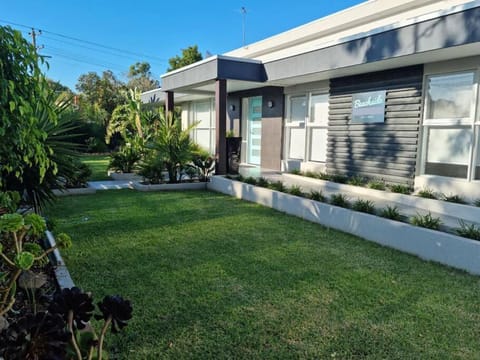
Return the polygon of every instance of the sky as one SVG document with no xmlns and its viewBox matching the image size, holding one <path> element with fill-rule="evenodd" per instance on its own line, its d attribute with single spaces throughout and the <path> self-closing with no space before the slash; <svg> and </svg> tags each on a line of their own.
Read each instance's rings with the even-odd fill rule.
<svg viewBox="0 0 480 360">
<path fill-rule="evenodd" d="M 79 1 L 59 0 L 0 0 L 0 26 L 8 25 L 15 29 L 20 30 L 25 38 L 31 41 L 31 28 L 43 31 L 37 38 L 38 53 L 48 57 L 49 68 L 45 70 L 48 77 L 74 90 L 79 76 L 92 71 L 100 74 L 105 70 L 112 70 L 118 78 L 125 82 L 129 66 L 137 62 L 149 61 L 153 76 L 158 80 L 168 67 L 168 59 L 181 54 L 180 50 L 196 44 L 202 54 L 220 54 L 243 46 L 243 16 L 245 20 L 245 43 L 250 44 L 360 3 L 363 0 L 298 0 L 294 1 L 276 0 L 193 0 L 174 1 L 160 0 L 85 0 Z M 242 15 L 241 7 L 246 8 L 246 14 Z"/>
</svg>

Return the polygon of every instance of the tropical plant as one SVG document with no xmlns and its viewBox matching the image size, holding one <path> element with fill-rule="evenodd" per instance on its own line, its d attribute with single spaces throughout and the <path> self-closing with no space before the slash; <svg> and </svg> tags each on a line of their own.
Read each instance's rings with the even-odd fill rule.
<svg viewBox="0 0 480 360">
<path fill-rule="evenodd" d="M 313 200 L 321 202 L 325 202 L 326 200 L 326 198 L 322 192 L 322 191 L 311 190 L 308 196 L 311 200 Z"/>
<path fill-rule="evenodd" d="M 299 196 L 303 196 L 303 192 L 300 186 L 296 185 L 293 185 L 288 188 L 287 187 L 287 192 L 292 195 Z"/>
<path fill-rule="evenodd" d="M 354 176 L 348 179 L 347 184 L 357 186 L 361 186 L 365 185 L 366 181 L 367 180 L 363 177 L 358 175 L 356 176 Z"/>
<path fill-rule="evenodd" d="M 166 115 L 161 110 L 159 118 L 159 126 L 148 148 L 156 151 L 161 161 L 163 162 L 168 173 L 170 183 L 176 183 L 180 181 L 180 171 L 189 163 L 193 160 L 194 152 L 196 147 L 191 139 L 189 134 L 196 125 L 196 123 L 182 130 L 180 118 L 176 114 L 172 113 Z"/>
<path fill-rule="evenodd" d="M 357 199 L 352 205 L 352 209 L 356 211 L 372 214 L 375 214 L 375 207 L 373 202 L 369 200 Z"/>
<path fill-rule="evenodd" d="M 264 177 L 259 177 L 257 180 L 256 185 L 258 186 L 267 188 L 269 185 L 269 181 Z"/>
<path fill-rule="evenodd" d="M 388 206 L 388 204 L 385 208 L 384 207 L 380 213 L 380 216 L 386 218 L 393 220 L 400 221 L 402 220 L 402 215 L 401 215 L 397 206 Z"/>
<path fill-rule="evenodd" d="M 477 225 L 472 223 L 468 224 L 464 221 L 459 219 L 459 223 L 460 227 L 455 230 L 457 234 L 463 237 L 464 237 L 480 241 L 480 227 Z"/>
<path fill-rule="evenodd" d="M 257 180 L 256 178 L 252 176 L 247 176 L 249 177 L 245 177 L 242 181 L 248 184 L 253 185 L 257 185 Z"/>
<path fill-rule="evenodd" d="M 192 161 L 193 167 L 196 169 L 200 176 L 200 181 L 207 182 L 215 169 L 215 160 L 213 156 L 211 156 L 207 151 L 200 149 L 195 150 Z"/>
<path fill-rule="evenodd" d="M 395 193 L 405 194 L 407 195 L 412 193 L 413 191 L 413 190 L 410 186 L 406 185 L 398 184 L 393 184 L 389 185 L 390 192 L 391 191 Z"/>
<path fill-rule="evenodd" d="M 429 212 L 428 214 L 422 215 L 417 213 L 417 215 L 413 216 L 411 219 L 411 223 L 414 225 L 431 229 L 435 230 L 439 229 L 442 223 L 441 219 L 438 217 L 432 217 L 431 213 Z"/>
<path fill-rule="evenodd" d="M 277 181 L 273 181 L 269 183 L 268 187 L 269 189 L 281 192 L 286 192 L 287 188 L 286 187 L 283 183 L 283 182 L 279 180 Z"/>
<path fill-rule="evenodd" d="M 436 193 L 432 189 L 428 188 L 424 188 L 419 191 L 418 190 L 417 196 L 424 198 L 431 199 L 438 199 L 438 197 Z"/>
<path fill-rule="evenodd" d="M 386 188 L 385 182 L 382 180 L 372 180 L 367 183 L 367 187 L 372 188 L 370 189 L 381 190 L 385 190 Z"/>
<path fill-rule="evenodd" d="M 141 155 L 139 147 L 131 143 L 127 143 L 118 151 L 113 153 L 110 155 L 111 159 L 109 164 L 109 168 L 115 171 L 125 173 L 129 173 L 133 172 L 136 168 L 137 163 L 141 160 Z"/>
<path fill-rule="evenodd" d="M 330 197 L 330 204 L 341 207 L 348 208 L 350 207 L 350 204 L 347 198 L 348 197 L 343 194 L 332 194 Z"/>
<path fill-rule="evenodd" d="M 164 174 L 163 174 L 165 167 L 163 162 L 156 152 L 152 151 L 146 158 L 143 162 L 140 163 L 139 168 L 139 175 L 140 175 L 151 184 L 159 184 L 163 182 L 164 178 Z"/>
</svg>

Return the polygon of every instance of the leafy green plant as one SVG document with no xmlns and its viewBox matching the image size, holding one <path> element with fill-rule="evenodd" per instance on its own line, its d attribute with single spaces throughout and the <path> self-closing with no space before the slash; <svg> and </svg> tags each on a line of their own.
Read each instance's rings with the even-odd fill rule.
<svg viewBox="0 0 480 360">
<path fill-rule="evenodd" d="M 464 221 L 463 220 L 459 220 L 459 222 L 460 228 L 455 229 L 456 233 L 461 236 L 464 237 L 480 241 L 480 228 L 478 225 L 471 223 L 473 224 L 468 224 Z"/>
<path fill-rule="evenodd" d="M 40 253 L 34 250 L 32 254 L 31 250 L 39 248 L 32 246 L 25 246 L 29 242 L 36 242 L 46 229 L 46 224 L 44 219 L 38 215 L 33 213 L 24 216 L 17 213 L 8 213 L 0 216 L 0 235 L 2 235 L 0 245 L 0 256 L 2 260 L 9 268 L 0 282 L 0 316 L 2 316 L 12 309 L 15 301 L 16 289 L 16 282 L 22 272 L 28 270 L 33 266 L 35 262 L 42 264 L 42 262 L 48 254 L 58 248 L 67 248 L 71 246 L 71 240 L 69 236 L 65 234 L 58 234 L 56 241 L 56 245 Z"/>
<path fill-rule="evenodd" d="M 342 194 L 332 194 L 330 197 L 330 204 L 341 207 L 348 208 L 350 207 L 350 204 L 346 195 Z"/>
<path fill-rule="evenodd" d="M 352 205 L 352 209 L 356 211 L 372 214 L 375 214 L 375 207 L 373 202 L 369 200 L 357 199 Z"/>
<path fill-rule="evenodd" d="M 392 184 L 388 186 L 390 190 L 391 191 L 395 193 L 405 194 L 407 195 L 412 193 L 413 191 L 413 190 L 410 186 L 398 184 Z"/>
<path fill-rule="evenodd" d="M 111 160 L 109 166 L 112 170 L 124 173 L 132 173 L 136 168 L 137 164 L 141 158 L 141 154 L 138 148 L 129 143 L 122 146 L 120 150 L 111 154 Z"/>
<path fill-rule="evenodd" d="M 287 189 L 287 192 L 292 195 L 299 196 L 303 196 L 303 192 L 300 186 L 296 185 L 293 185 Z"/>
<path fill-rule="evenodd" d="M 76 170 L 69 178 L 65 179 L 65 188 L 78 188 L 85 187 L 92 174 L 92 170 L 87 164 L 83 163 L 77 158 L 72 158 L 72 162 L 75 164 Z"/>
<path fill-rule="evenodd" d="M 322 192 L 323 191 L 319 191 L 313 190 L 308 194 L 308 197 L 312 200 L 318 201 L 321 202 L 325 202 L 326 200 L 326 198 Z"/>
<path fill-rule="evenodd" d="M 333 182 L 340 183 L 344 184 L 347 183 L 348 179 L 348 177 L 342 174 L 333 174 L 329 175 L 325 175 L 329 178 L 327 179 L 325 179 Z M 324 174 L 323 176 L 325 176 Z"/>
<path fill-rule="evenodd" d="M 467 201 L 462 197 L 458 195 L 454 195 L 453 194 L 449 195 L 443 195 L 442 200 L 453 203 L 462 204 L 467 204 Z"/>
<path fill-rule="evenodd" d="M 269 182 L 266 178 L 262 177 L 259 177 L 256 182 L 257 187 L 258 186 L 267 188 L 269 186 Z"/>
<path fill-rule="evenodd" d="M 348 179 L 347 184 L 357 186 L 361 186 L 365 185 L 366 181 L 367 180 L 363 177 L 359 176 L 355 176 Z"/>
<path fill-rule="evenodd" d="M 156 152 L 152 151 L 146 158 L 146 159 L 139 164 L 139 174 L 147 181 L 151 184 L 159 184 L 163 182 L 164 176 L 163 172 L 165 168 L 163 162 Z"/>
<path fill-rule="evenodd" d="M 244 177 L 243 182 L 244 182 L 251 185 L 256 185 L 257 183 L 257 181 L 255 177 L 250 176 L 245 178 Z"/>
<path fill-rule="evenodd" d="M 439 229 L 442 223 L 440 218 L 438 217 L 432 217 L 431 213 L 429 212 L 428 214 L 422 215 L 417 213 L 417 215 L 416 215 L 411 218 L 411 222 L 413 225 L 431 229 L 435 230 Z"/>
<path fill-rule="evenodd" d="M 385 190 L 386 188 L 385 182 L 381 180 L 372 180 L 367 183 L 367 187 L 372 189 L 379 190 Z"/>
<path fill-rule="evenodd" d="M 400 221 L 402 220 L 402 215 L 401 215 L 397 206 L 391 206 L 388 205 L 380 211 L 380 216 L 386 218 L 393 220 Z"/>
<path fill-rule="evenodd" d="M 284 182 L 278 181 L 272 181 L 274 182 L 270 182 L 268 188 L 281 192 L 286 192 L 287 189 L 283 183 Z"/>
<path fill-rule="evenodd" d="M 417 196 L 424 198 L 431 199 L 438 199 L 438 197 L 436 193 L 432 189 L 428 188 L 422 188 L 417 194 Z"/>
<path fill-rule="evenodd" d="M 193 157 L 192 161 L 193 165 L 198 171 L 200 175 L 200 181 L 207 182 L 215 169 L 215 159 L 208 152 L 204 151 L 198 151 Z"/>
</svg>

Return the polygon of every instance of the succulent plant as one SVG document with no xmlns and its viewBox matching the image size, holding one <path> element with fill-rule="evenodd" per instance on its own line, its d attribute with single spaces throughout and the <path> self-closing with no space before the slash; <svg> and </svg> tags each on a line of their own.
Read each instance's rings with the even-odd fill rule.
<svg viewBox="0 0 480 360">
<path fill-rule="evenodd" d="M 12 213 L 14 214 L 5 214 L 1 216 L 0 217 L 0 232 L 14 232 L 20 230 L 24 225 L 24 219 L 21 214 L 16 213 Z"/>
<path fill-rule="evenodd" d="M 56 236 L 56 244 L 58 248 L 63 249 L 67 249 L 71 247 L 72 245 L 72 241 L 70 236 L 64 233 L 61 233 Z"/>
<path fill-rule="evenodd" d="M 27 251 L 22 251 L 15 256 L 14 262 L 17 267 L 22 270 L 29 270 L 33 264 L 35 260 L 35 256 L 31 253 Z"/>
<path fill-rule="evenodd" d="M 44 219 L 44 218 L 37 214 L 33 213 L 25 215 L 24 220 L 25 225 L 29 227 L 28 233 L 31 235 L 36 236 L 42 236 L 43 234 L 46 230 L 46 223 Z"/>
<path fill-rule="evenodd" d="M 102 315 L 94 315 L 97 320 L 103 319 L 107 322 L 111 318 L 112 328 L 112 333 L 116 333 L 120 330 L 127 325 L 127 321 L 131 319 L 132 315 L 132 307 L 130 301 L 124 299 L 120 296 L 117 295 L 113 296 L 106 296 L 103 301 L 98 303 L 98 307 L 102 313 Z"/>
<path fill-rule="evenodd" d="M 70 289 L 66 288 L 61 291 L 56 293 L 53 300 L 49 307 L 50 312 L 59 314 L 64 318 L 65 322 L 69 322 L 69 314 L 71 313 L 74 328 L 79 329 L 84 329 L 87 322 L 91 319 L 94 308 L 93 301 L 91 295 L 80 290 L 77 286 Z"/>
<path fill-rule="evenodd" d="M 65 359 L 66 355 L 66 350 L 70 335 L 65 327 L 65 323 L 60 315 L 46 312 L 40 312 L 34 315 L 29 314 L 21 318 L 6 329 L 3 330 L 0 336 L 0 355 L 7 359 L 47 359 L 56 360 Z"/>
</svg>

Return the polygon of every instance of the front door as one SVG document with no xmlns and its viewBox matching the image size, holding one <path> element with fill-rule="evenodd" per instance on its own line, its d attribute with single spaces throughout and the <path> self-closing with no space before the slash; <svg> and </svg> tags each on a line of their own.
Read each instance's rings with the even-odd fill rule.
<svg viewBox="0 0 480 360">
<path fill-rule="evenodd" d="M 247 126 L 247 162 L 256 165 L 260 165 L 261 159 L 261 141 L 262 119 L 262 97 L 261 96 L 257 97 L 252 97 L 248 99 L 248 105 Z"/>
</svg>

